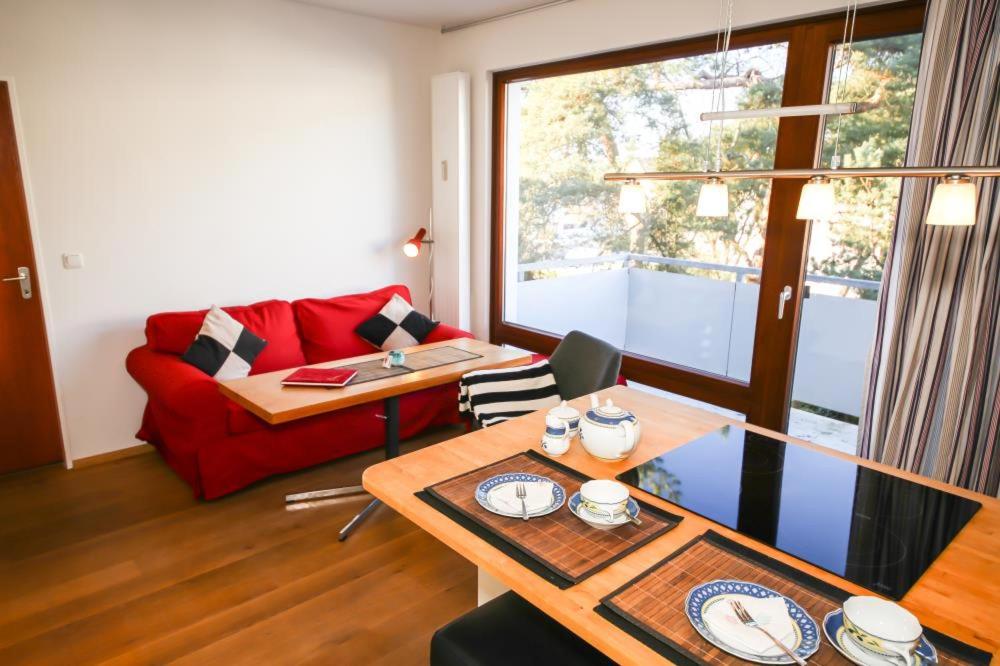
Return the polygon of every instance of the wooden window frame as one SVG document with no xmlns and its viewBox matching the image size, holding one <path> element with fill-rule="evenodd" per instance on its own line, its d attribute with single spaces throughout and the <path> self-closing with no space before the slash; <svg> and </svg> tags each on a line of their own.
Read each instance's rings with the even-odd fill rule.
<svg viewBox="0 0 1000 666">
<path fill-rule="evenodd" d="M 750 381 L 746 382 L 630 352 L 624 352 L 623 373 L 632 380 L 746 414 L 750 423 L 785 430 L 801 309 L 799 295 L 804 280 L 809 226 L 793 217 L 803 180 L 774 180 L 771 188 Z M 495 72 L 492 86 L 492 124 L 490 340 L 497 344 L 508 344 L 540 353 L 550 354 L 561 338 L 557 335 L 504 320 L 504 227 L 506 131 L 506 87 L 511 83 L 714 53 L 717 37 L 713 34 Z M 734 31 L 730 42 L 733 49 L 785 42 L 788 46 L 782 105 L 813 104 L 823 102 L 831 60 L 831 47 L 842 40 L 844 15 L 839 13 Z M 773 168 L 813 167 L 821 144 L 821 122 L 818 116 L 780 118 Z M 859 10 L 855 30 L 856 41 L 922 31 L 925 0 L 909 1 Z M 786 305 L 786 317 L 779 322 L 765 303 L 765 294 L 777 293 L 787 284 L 793 285 L 795 297 Z"/>
</svg>

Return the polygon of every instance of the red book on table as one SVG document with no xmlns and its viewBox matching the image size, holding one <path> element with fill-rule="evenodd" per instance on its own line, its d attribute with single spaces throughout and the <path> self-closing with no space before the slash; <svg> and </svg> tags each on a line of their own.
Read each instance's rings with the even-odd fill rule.
<svg viewBox="0 0 1000 666">
<path fill-rule="evenodd" d="M 357 373 L 356 369 L 338 368 L 300 368 L 282 380 L 282 384 L 287 386 L 342 387 L 351 381 Z"/>
</svg>

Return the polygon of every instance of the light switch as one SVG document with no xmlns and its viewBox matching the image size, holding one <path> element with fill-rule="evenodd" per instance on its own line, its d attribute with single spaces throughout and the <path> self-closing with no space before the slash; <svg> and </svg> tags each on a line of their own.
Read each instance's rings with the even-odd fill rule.
<svg viewBox="0 0 1000 666">
<path fill-rule="evenodd" d="M 84 265 L 84 258 L 82 254 L 76 253 L 64 253 L 62 256 L 62 262 L 64 269 L 81 269 Z"/>
</svg>

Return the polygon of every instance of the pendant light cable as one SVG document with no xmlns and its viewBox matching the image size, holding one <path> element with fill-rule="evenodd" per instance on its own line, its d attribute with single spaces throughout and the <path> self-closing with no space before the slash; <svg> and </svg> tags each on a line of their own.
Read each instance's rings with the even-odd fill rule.
<svg viewBox="0 0 1000 666">
<path fill-rule="evenodd" d="M 843 97 L 846 86 L 848 73 L 853 55 L 853 44 L 858 2 L 857 0 L 850 0 L 846 12 L 843 35 L 841 43 L 838 47 L 839 54 L 841 59 L 841 67 L 836 79 L 836 97 L 838 101 Z M 835 130 L 835 142 L 833 154 L 831 158 L 831 168 L 839 168 L 841 161 L 839 151 L 843 113 L 837 115 L 837 122 Z"/>
<path fill-rule="evenodd" d="M 721 40 L 717 33 L 716 64 L 716 86 L 718 90 L 718 111 L 725 111 L 725 77 L 728 64 L 728 57 L 730 46 L 733 22 L 733 12 L 734 0 L 723 0 L 720 4 L 720 26 Z M 717 132 L 716 171 L 721 171 L 723 167 L 724 120 L 720 119 Z M 713 107 L 715 102 L 715 97 L 713 93 Z M 722 26 L 723 22 L 725 26 L 724 31 Z"/>
<path fill-rule="evenodd" d="M 711 95 L 710 110 L 714 112 L 719 110 L 717 107 L 717 99 L 720 82 L 719 68 L 720 50 L 724 25 L 725 6 L 726 0 L 720 0 L 716 39 L 715 47 L 713 57 L 713 62 L 715 77 L 711 90 Z M 713 151 L 713 134 L 716 122 L 714 120 L 709 123 L 708 134 L 706 145 L 705 172 L 712 170 Z M 722 168 L 717 166 L 716 171 Z"/>
</svg>

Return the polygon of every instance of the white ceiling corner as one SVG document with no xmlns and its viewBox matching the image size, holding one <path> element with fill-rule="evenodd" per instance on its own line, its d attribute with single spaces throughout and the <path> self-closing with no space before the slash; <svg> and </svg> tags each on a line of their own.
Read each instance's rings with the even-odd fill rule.
<svg viewBox="0 0 1000 666">
<path fill-rule="evenodd" d="M 343 0 L 299 0 L 306 3 L 385 20 L 438 29 L 442 27 L 466 23 L 528 8 L 543 4 L 543 0 Z"/>
</svg>

